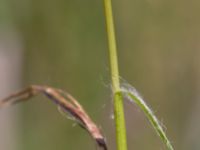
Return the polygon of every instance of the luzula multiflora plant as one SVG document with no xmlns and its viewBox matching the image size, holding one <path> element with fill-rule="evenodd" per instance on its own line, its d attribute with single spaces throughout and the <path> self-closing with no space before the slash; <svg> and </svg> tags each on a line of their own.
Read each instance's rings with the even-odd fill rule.
<svg viewBox="0 0 200 150">
<path fill-rule="evenodd" d="M 115 39 L 114 24 L 112 12 L 112 5 L 111 0 L 104 0 L 105 14 L 107 31 L 108 35 L 108 41 L 110 58 L 110 62 L 112 85 L 112 89 L 114 100 L 114 114 L 116 129 L 116 134 L 117 150 L 127 150 L 126 129 L 124 115 L 123 101 L 123 97 L 127 97 L 131 101 L 133 102 L 142 110 L 160 138 L 165 144 L 168 150 L 174 150 L 164 131 L 161 125 L 153 112 L 147 105 L 143 99 L 138 93 L 132 86 L 128 84 L 124 85 L 120 85 L 118 66 L 117 54 L 116 41 Z M 69 113 L 79 125 L 89 132 L 89 133 L 101 148 L 107 150 L 107 147 L 105 139 L 96 124 L 91 120 L 89 116 L 76 99 L 71 96 L 70 94 L 58 89 L 46 86 L 30 86 L 30 87 L 15 93 L 0 101 L 0 108 L 9 105 L 19 102 L 24 101 L 35 95 L 42 94 L 51 100 L 61 109 L 65 112 Z"/>
<path fill-rule="evenodd" d="M 112 5 L 111 0 L 104 0 L 105 13 L 106 19 L 107 32 L 108 36 L 108 41 L 110 57 L 111 76 L 112 80 L 112 89 L 114 97 L 114 114 L 116 129 L 116 134 L 117 150 L 127 150 L 126 131 L 123 106 L 123 96 L 127 97 L 137 105 L 143 111 L 158 135 L 161 139 L 166 145 L 166 146 L 169 150 L 173 150 L 173 148 L 164 131 L 161 125 L 151 109 L 149 108 L 145 102 L 132 86 L 129 86 L 129 88 L 120 85 L 119 75 L 118 66 L 117 52 L 115 36 L 114 24 L 112 10 Z"/>
</svg>

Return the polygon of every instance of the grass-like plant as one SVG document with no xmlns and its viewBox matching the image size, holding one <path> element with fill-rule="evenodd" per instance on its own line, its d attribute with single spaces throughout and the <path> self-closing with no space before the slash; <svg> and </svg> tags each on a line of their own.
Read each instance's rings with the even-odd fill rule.
<svg viewBox="0 0 200 150">
<path fill-rule="evenodd" d="M 114 24 L 112 12 L 112 5 L 111 0 L 104 0 L 105 13 L 107 29 L 108 39 L 110 58 L 111 77 L 112 79 L 112 87 L 114 98 L 114 114 L 116 129 L 116 134 L 117 150 L 127 150 L 126 129 L 124 116 L 123 103 L 123 95 L 127 97 L 137 105 L 143 111 L 153 127 L 159 136 L 161 140 L 165 143 L 168 150 L 173 150 L 173 146 L 172 145 L 168 139 L 161 125 L 153 112 L 147 105 L 145 102 L 132 86 L 129 86 L 129 88 L 122 86 L 121 88 L 120 84 L 118 66 L 117 52 L 114 27 Z"/>
<path fill-rule="evenodd" d="M 163 129 L 161 125 L 153 112 L 147 105 L 143 99 L 138 93 L 132 86 L 128 84 L 124 85 L 120 85 L 119 73 L 118 68 L 117 52 L 114 28 L 114 24 L 112 12 L 112 5 L 111 0 L 104 0 L 105 14 L 106 22 L 108 37 L 108 41 L 110 58 L 110 62 L 112 83 L 112 88 L 114 100 L 114 114 L 116 129 L 116 134 L 117 150 L 127 150 L 126 129 L 125 123 L 123 101 L 123 97 L 127 97 L 133 102 L 142 110 L 161 139 L 165 144 L 168 150 L 174 150 Z M 60 108 L 65 112 L 69 113 L 79 125 L 83 127 L 93 138 L 102 149 L 107 150 L 107 145 L 104 137 L 101 133 L 98 127 L 92 120 L 87 113 L 75 98 L 73 98 L 70 94 L 59 89 L 47 86 L 31 86 L 25 89 L 10 95 L 2 100 L 0 102 L 0 108 L 9 105 L 17 103 L 22 101 L 22 102 L 36 95 L 41 94 L 45 96 L 56 104 Z"/>
</svg>

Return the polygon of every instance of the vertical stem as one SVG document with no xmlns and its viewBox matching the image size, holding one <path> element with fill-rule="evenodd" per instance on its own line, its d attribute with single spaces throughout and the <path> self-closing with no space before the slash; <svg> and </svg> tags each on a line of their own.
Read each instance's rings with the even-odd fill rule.
<svg viewBox="0 0 200 150">
<path fill-rule="evenodd" d="M 115 36 L 114 27 L 113 17 L 112 10 L 112 5 L 111 0 L 104 0 L 105 13 L 107 30 L 108 38 L 109 50 L 110 56 L 110 60 L 111 74 L 113 90 L 114 98 L 114 111 L 116 130 L 116 134 L 117 150 L 127 150 L 126 133 L 126 129 L 124 115 L 123 103 L 122 94 L 120 89 L 119 74 L 118 67 L 117 52 Z"/>
<path fill-rule="evenodd" d="M 111 73 L 112 77 L 113 88 L 114 92 L 120 91 L 119 80 L 118 62 L 117 56 L 117 52 L 115 36 L 114 25 L 112 11 L 112 7 L 111 0 L 104 0 L 105 9 L 106 19 L 107 30 L 109 46 L 110 58 Z"/>
</svg>

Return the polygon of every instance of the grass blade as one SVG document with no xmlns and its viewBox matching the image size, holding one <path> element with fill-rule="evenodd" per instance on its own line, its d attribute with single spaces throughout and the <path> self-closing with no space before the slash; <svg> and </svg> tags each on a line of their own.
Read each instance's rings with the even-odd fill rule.
<svg viewBox="0 0 200 150">
<path fill-rule="evenodd" d="M 133 87 L 129 85 L 127 86 L 129 87 L 123 87 L 121 88 L 124 95 L 127 97 L 139 107 L 144 113 L 152 125 L 156 132 L 159 136 L 160 138 L 165 144 L 168 149 L 169 150 L 174 150 L 174 149 L 171 143 L 167 137 L 165 132 L 164 131 L 160 123 L 157 118 L 153 112 L 148 106 L 144 100 L 139 94 L 134 87 Z"/>
</svg>

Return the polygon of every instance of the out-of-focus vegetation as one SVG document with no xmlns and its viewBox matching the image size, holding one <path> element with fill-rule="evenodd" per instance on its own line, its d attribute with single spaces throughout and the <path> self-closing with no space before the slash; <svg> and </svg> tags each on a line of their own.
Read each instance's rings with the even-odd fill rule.
<svg viewBox="0 0 200 150">
<path fill-rule="evenodd" d="M 177 1 L 170 0 L 166 1 L 146 0 L 125 1 L 113 0 L 120 68 L 121 75 L 139 90 L 145 98 L 150 106 L 156 110 L 156 115 L 163 120 L 163 124 L 167 127 L 167 133 L 171 140 L 176 150 L 199 150 L 200 146 L 198 140 L 200 133 L 200 121 L 198 116 L 200 108 L 199 95 L 200 71 L 199 67 L 200 61 L 199 38 L 200 40 L 200 19 L 199 14 L 200 6 L 200 2 L 194 0 L 190 1 Z M 59 0 L 55 1 L 51 0 L 20 0 L 16 1 L 8 0 L 0 0 L 0 37 L 6 37 L 13 32 L 15 36 L 19 37 L 20 41 L 23 46 L 23 80 L 22 87 L 32 84 L 45 84 L 65 89 L 75 96 L 88 112 L 101 127 L 107 138 L 110 150 L 115 150 L 115 141 L 113 120 L 111 119 L 112 107 L 108 66 L 107 41 L 104 19 L 103 1 Z M 43 150 L 68 149 L 72 150 L 85 149 L 95 149 L 95 145 L 91 138 L 82 130 L 78 127 L 72 127 L 72 122 L 60 115 L 54 106 L 42 97 L 38 97 L 27 103 L 20 106 L 18 115 L 20 119 L 18 136 L 20 150 Z M 136 149 L 141 150 L 151 150 L 164 149 L 164 147 L 146 120 L 143 114 L 135 107 L 127 102 L 125 102 L 128 136 L 128 146 L 130 150 Z"/>
</svg>

